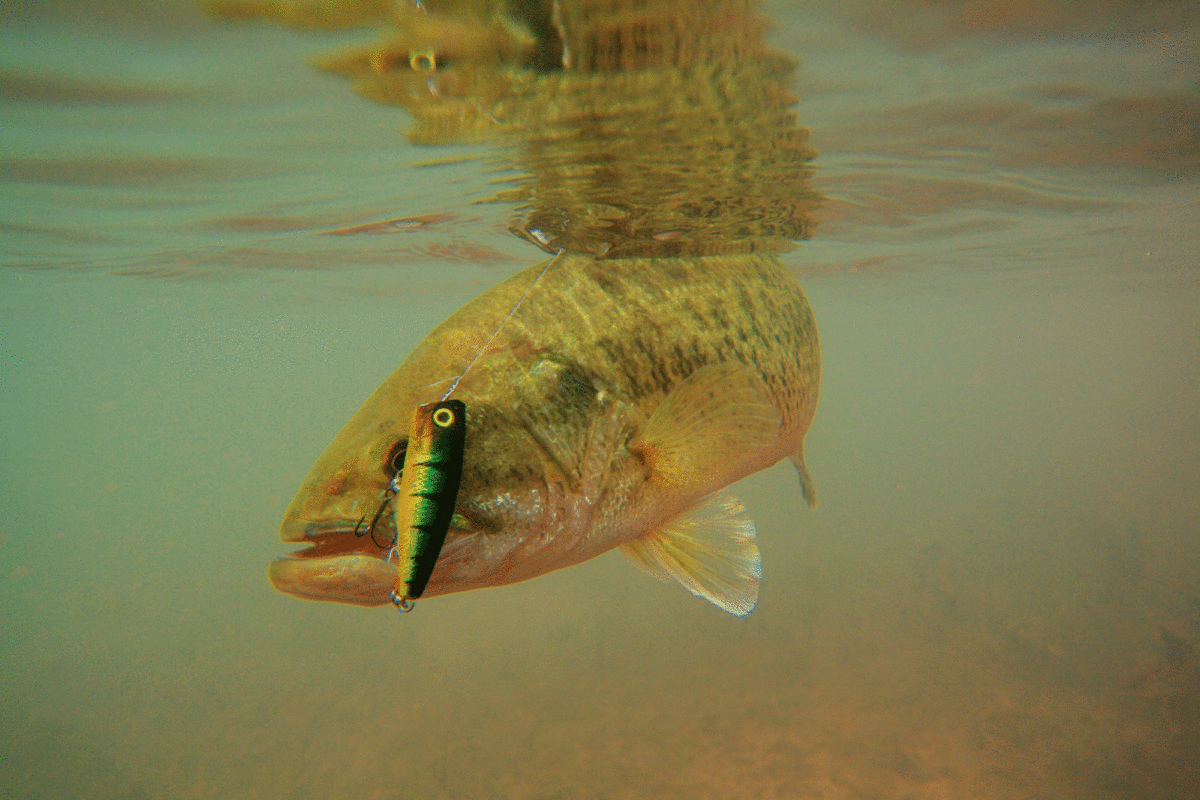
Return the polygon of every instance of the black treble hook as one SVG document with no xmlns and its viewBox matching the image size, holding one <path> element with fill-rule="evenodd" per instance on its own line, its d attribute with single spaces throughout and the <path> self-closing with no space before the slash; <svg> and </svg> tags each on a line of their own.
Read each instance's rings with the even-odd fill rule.
<svg viewBox="0 0 1200 800">
<path fill-rule="evenodd" d="M 391 500 L 399 490 L 399 485 L 402 472 L 398 471 L 393 477 L 385 491 L 383 500 L 374 515 L 369 525 L 364 529 L 360 530 L 365 519 L 365 514 L 358 522 L 354 530 L 354 536 L 359 537 L 370 534 L 372 542 L 381 549 L 388 549 L 394 546 L 396 541 L 395 534 L 389 542 L 381 543 L 375 538 L 374 533 L 375 527 Z"/>
</svg>

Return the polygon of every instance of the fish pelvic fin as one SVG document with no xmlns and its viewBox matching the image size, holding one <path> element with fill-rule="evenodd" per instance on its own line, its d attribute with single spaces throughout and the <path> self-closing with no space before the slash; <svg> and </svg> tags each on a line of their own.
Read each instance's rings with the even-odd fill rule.
<svg viewBox="0 0 1200 800">
<path fill-rule="evenodd" d="M 644 464 L 653 483 L 664 488 L 682 491 L 711 489 L 729 482 L 726 478 L 736 473 L 739 465 L 778 443 L 782 424 L 780 413 L 758 371 L 742 363 L 722 363 L 699 368 L 673 389 L 647 422 L 637 439 L 628 447 Z"/>
<path fill-rule="evenodd" d="M 729 492 L 718 492 L 654 530 L 619 547 L 625 555 L 636 567 L 663 581 L 676 580 L 695 595 L 708 600 L 728 613 L 745 617 L 755 608 L 762 576 L 761 556 L 756 543 L 756 530 L 741 501 Z"/>
<path fill-rule="evenodd" d="M 797 470 L 803 497 L 810 508 L 815 508 L 818 501 L 814 482 L 806 467 L 803 448 L 803 442 L 794 454 L 790 458 Z"/>
</svg>

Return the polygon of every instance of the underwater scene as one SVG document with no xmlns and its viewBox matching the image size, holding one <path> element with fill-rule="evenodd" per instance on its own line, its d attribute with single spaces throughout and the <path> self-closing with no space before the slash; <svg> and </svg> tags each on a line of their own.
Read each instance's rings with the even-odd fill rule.
<svg viewBox="0 0 1200 800">
<path fill-rule="evenodd" d="M 1200 10 L 1184 0 L 812 0 L 163 0 L 49 0 L 0 6 L 0 794 L 16 799 L 379 798 L 562 800 L 669 798 L 1176 800 L 1200 796 Z"/>
</svg>

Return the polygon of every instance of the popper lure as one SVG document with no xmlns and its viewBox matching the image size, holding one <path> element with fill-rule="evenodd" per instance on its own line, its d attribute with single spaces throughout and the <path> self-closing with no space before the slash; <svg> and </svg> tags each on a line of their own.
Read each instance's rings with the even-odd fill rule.
<svg viewBox="0 0 1200 800">
<path fill-rule="evenodd" d="M 393 503 L 396 537 L 393 550 L 398 559 L 398 573 L 391 599 L 402 612 L 410 611 L 413 601 L 421 596 L 437 561 L 453 515 L 462 473 L 465 439 L 466 411 L 464 403 L 456 399 L 417 405 L 411 426 L 404 466 Z"/>
</svg>

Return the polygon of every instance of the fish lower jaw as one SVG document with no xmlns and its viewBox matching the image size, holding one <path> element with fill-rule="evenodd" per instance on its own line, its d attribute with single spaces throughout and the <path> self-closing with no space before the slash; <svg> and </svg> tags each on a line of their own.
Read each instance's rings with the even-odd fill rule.
<svg viewBox="0 0 1200 800">
<path fill-rule="evenodd" d="M 301 598 L 371 607 L 380 606 L 391 603 L 391 594 L 397 579 L 397 568 L 380 557 L 359 553 L 344 553 L 330 556 L 299 556 L 295 554 L 275 560 L 268 569 L 268 578 L 276 590 Z"/>
</svg>

